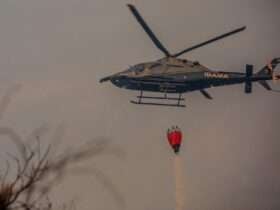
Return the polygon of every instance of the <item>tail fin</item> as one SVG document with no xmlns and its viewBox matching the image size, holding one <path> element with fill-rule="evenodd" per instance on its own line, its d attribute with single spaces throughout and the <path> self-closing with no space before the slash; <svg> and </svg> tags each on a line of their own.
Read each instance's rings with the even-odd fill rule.
<svg viewBox="0 0 280 210">
<path fill-rule="evenodd" d="M 280 75 L 277 75 L 274 71 L 278 64 L 280 64 L 280 58 L 274 58 L 265 66 L 258 72 L 257 71 L 257 75 L 262 76 L 271 76 L 273 81 L 275 81 L 280 80 Z M 260 81 L 258 81 L 259 84 L 267 90 L 272 90 L 272 89 L 268 83 L 264 80 Z"/>
<path fill-rule="evenodd" d="M 274 69 L 276 68 L 279 63 L 280 65 L 280 58 L 275 58 L 273 59 L 265 66 L 258 72 L 257 71 L 257 75 L 271 75 L 273 80 L 278 80 L 280 79 L 280 75 L 278 75 L 274 73 Z"/>
<path fill-rule="evenodd" d="M 262 80 L 263 81 L 258 81 L 259 84 L 266 89 L 266 90 L 271 91 L 272 89 L 268 83 L 266 81 Z"/>
</svg>

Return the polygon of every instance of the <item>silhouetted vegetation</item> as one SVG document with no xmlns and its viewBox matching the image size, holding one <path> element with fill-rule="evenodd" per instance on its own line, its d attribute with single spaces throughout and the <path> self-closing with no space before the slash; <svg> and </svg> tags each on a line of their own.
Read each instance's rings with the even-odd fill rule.
<svg viewBox="0 0 280 210">
<path fill-rule="evenodd" d="M 108 189 L 115 198 L 119 205 L 125 205 L 121 195 L 110 180 L 100 171 L 96 168 L 84 167 L 81 163 L 94 157 L 103 154 L 112 154 L 116 157 L 120 157 L 124 154 L 119 148 L 111 146 L 108 140 L 103 139 L 93 140 L 76 149 L 71 149 L 67 148 L 58 155 L 54 155 L 55 149 L 61 140 L 63 133 L 63 128 L 59 126 L 56 131 L 53 140 L 46 145 L 42 143 L 40 136 L 44 134 L 48 129 L 44 126 L 38 128 L 33 131 L 31 137 L 32 141 L 28 140 L 23 140 L 19 134 L 12 127 L 0 127 L 0 136 L 7 136 L 10 141 L 16 146 L 17 150 L 16 155 L 11 154 L 7 154 L 8 159 L 2 162 L 6 162 L 5 167 L 0 168 L 0 210 L 50 210 L 54 209 L 53 205 L 49 198 L 49 194 L 56 184 L 62 181 L 70 172 L 74 174 L 89 174 L 93 175 Z M 12 95 L 15 91 L 9 91 L 2 99 L 0 106 L 0 119 L 3 113 L 11 99 Z M 61 209 L 73 209 L 75 205 L 73 203 L 62 205 Z M 51 147 L 55 144 L 55 148 Z"/>
</svg>

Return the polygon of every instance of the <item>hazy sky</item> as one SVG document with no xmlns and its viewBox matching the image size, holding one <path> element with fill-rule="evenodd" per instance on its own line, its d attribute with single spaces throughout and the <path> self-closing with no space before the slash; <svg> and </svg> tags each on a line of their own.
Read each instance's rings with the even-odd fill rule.
<svg viewBox="0 0 280 210">
<path fill-rule="evenodd" d="M 199 61 L 210 68 L 219 70 L 244 72 L 245 63 L 255 64 L 255 70 L 259 70 L 269 59 L 280 56 L 279 40 L 280 36 L 280 4 L 279 0 L 172 0 L 143 0 L 139 1 L 109 0 L 1 0 L 0 4 L 0 67 L 0 86 L 2 94 L 10 87 L 21 83 L 21 88 L 8 108 L 0 124 L 13 127 L 23 136 L 28 136 L 32 130 L 46 123 L 52 131 L 62 123 L 66 129 L 62 149 L 70 146 L 75 147 L 93 138 L 104 137 L 120 147 L 126 154 L 125 159 L 118 159 L 112 156 L 100 156 L 91 163 L 109 177 L 117 190 L 118 197 L 93 177 L 77 177 L 66 181 L 58 191 L 58 196 L 64 202 L 76 196 L 80 198 L 79 209 L 88 210 L 96 209 L 101 210 L 122 209 L 124 200 L 126 209 L 143 210 L 169 210 L 174 208 L 174 190 L 172 164 L 172 154 L 165 137 L 165 130 L 176 123 L 183 130 L 184 138 L 181 155 L 183 160 L 186 194 L 186 209 L 201 210 L 261 210 L 265 209 L 276 210 L 280 208 L 280 171 L 279 110 L 280 98 L 278 93 L 266 91 L 256 83 L 253 88 L 253 94 L 246 96 L 242 85 L 224 87 L 208 90 L 214 98 L 211 102 L 196 92 L 185 94 L 188 108 L 182 109 L 163 107 L 136 106 L 128 102 L 138 93 L 119 89 L 108 83 L 99 84 L 100 78 L 125 69 L 130 65 L 160 58 L 163 54 L 157 50 L 127 9 L 126 3 L 134 3 L 163 43 L 173 52 L 244 25 L 248 26 L 247 30 L 241 33 L 187 54 L 181 57 Z M 0 151 L 2 155 L 11 146 L 4 139 Z"/>
</svg>

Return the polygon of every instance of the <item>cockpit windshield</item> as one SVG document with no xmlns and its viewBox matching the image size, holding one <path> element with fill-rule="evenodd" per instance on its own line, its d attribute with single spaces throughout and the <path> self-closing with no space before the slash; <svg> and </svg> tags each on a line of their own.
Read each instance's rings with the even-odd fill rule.
<svg viewBox="0 0 280 210">
<path fill-rule="evenodd" d="M 144 71 L 145 67 L 143 64 L 138 64 L 138 65 L 130 67 L 129 70 L 131 72 L 133 72 L 137 74 L 142 73 L 140 72 Z"/>
</svg>

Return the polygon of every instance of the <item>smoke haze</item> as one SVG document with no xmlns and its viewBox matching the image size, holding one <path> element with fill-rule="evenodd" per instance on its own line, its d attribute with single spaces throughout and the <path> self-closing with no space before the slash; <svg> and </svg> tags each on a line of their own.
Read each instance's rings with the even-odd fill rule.
<svg viewBox="0 0 280 210">
<path fill-rule="evenodd" d="M 64 183 L 58 186 L 52 197 L 57 203 L 79 196 L 77 208 L 83 210 L 111 210 L 121 208 L 140 210 L 166 210 L 174 209 L 173 158 L 165 136 L 167 127 L 178 125 L 182 130 L 184 137 L 181 151 L 185 188 L 185 209 L 202 210 L 261 210 L 265 209 L 278 210 L 280 206 L 280 168 L 279 113 L 280 95 L 276 92 L 268 92 L 255 83 L 252 95 L 245 95 L 243 85 L 211 89 L 209 91 L 215 100 L 209 101 L 197 92 L 185 94 L 187 109 L 176 109 L 169 107 L 152 107 L 131 105 L 128 101 L 139 93 L 119 89 L 108 83 L 100 84 L 98 79 L 127 68 L 131 65 L 160 58 L 162 54 L 152 43 L 126 7 L 126 3 L 134 3 L 155 33 L 171 52 L 177 52 L 187 47 L 246 24 L 246 31 L 194 51 L 181 57 L 196 60 L 212 69 L 244 72 L 245 64 L 254 64 L 256 71 L 266 64 L 269 59 L 280 56 L 279 40 L 280 36 L 280 4 L 278 0 L 190 0 L 186 1 L 152 0 L 117 1 L 101 0 L 2 0 L 0 4 L 0 69 L 0 97 L 5 95 L 5 90 L 15 84 L 21 84 L 21 89 L 14 97 L 8 107 L 4 106 L 5 113 L 1 118 L 0 127 L 15 129 L 23 138 L 29 138 L 33 130 L 47 124 L 51 132 L 62 123 L 66 130 L 57 149 L 73 148 L 93 138 L 106 138 L 126 152 L 126 157 L 122 159 L 104 155 L 99 156 L 90 163 L 111 180 L 102 182 L 98 178 L 87 179 L 82 176 L 67 178 Z M 6 152 L 15 150 L 3 136 L 0 148 L 1 156 Z M 53 135 L 44 135 L 43 141 L 51 140 Z M 107 190 L 106 185 L 114 188 L 118 193 Z M 280 84 L 272 85 L 280 90 Z"/>
</svg>

